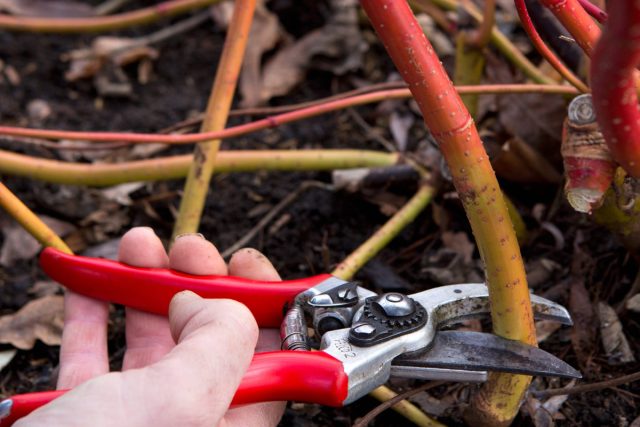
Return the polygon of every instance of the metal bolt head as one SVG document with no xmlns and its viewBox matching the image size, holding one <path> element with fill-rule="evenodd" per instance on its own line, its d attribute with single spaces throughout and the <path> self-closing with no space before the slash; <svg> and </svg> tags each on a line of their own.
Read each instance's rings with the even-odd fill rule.
<svg viewBox="0 0 640 427">
<path fill-rule="evenodd" d="M 333 302 L 332 298 L 329 295 L 325 294 L 314 295 L 310 300 L 309 303 L 314 306 L 327 306 L 332 304 Z"/>
<path fill-rule="evenodd" d="M 385 297 L 389 302 L 396 303 L 400 302 L 404 299 L 403 295 L 396 293 L 389 293 L 385 295 Z"/>
<path fill-rule="evenodd" d="M 374 302 L 380 306 L 387 316 L 392 317 L 400 317 L 410 315 L 415 312 L 415 304 L 412 299 L 398 293 L 388 293 L 377 298 Z"/>
<path fill-rule="evenodd" d="M 583 94 L 573 99 L 569 105 L 568 110 L 568 118 L 571 123 L 578 125 L 587 125 L 596 121 L 596 117 L 591 95 L 589 94 Z"/>
<path fill-rule="evenodd" d="M 370 337 L 374 335 L 376 331 L 376 328 L 372 325 L 368 323 L 363 322 L 355 325 L 353 325 L 352 330 L 353 333 L 359 337 L 364 338 Z"/>
</svg>

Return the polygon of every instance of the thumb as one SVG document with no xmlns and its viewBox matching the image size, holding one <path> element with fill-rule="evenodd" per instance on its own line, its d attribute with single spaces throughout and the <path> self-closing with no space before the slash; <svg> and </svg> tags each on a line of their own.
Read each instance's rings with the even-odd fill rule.
<svg viewBox="0 0 640 427">
<path fill-rule="evenodd" d="M 153 425 L 186 425 L 210 426 L 218 423 L 228 408 L 239 384 L 252 359 L 258 336 L 258 327 L 250 311 L 242 304 L 232 300 L 216 300 L 204 299 L 191 292 L 183 292 L 176 295 L 170 304 L 169 317 L 171 332 L 177 346 L 157 363 L 149 367 L 151 371 L 149 377 L 155 384 L 148 387 L 151 391 L 169 387 L 172 391 L 169 401 L 162 401 L 166 394 L 158 390 L 157 414 L 162 414 Z"/>
<path fill-rule="evenodd" d="M 90 380 L 19 421 L 16 426 L 91 426 L 156 427 L 208 427 L 217 425 L 225 414 L 246 370 L 251 362 L 259 331 L 252 315 L 244 305 L 232 300 L 205 300 L 190 292 L 182 292 L 174 297 L 170 305 L 169 316 L 171 332 L 178 345 L 154 364 L 143 368 L 108 374 Z"/>
</svg>

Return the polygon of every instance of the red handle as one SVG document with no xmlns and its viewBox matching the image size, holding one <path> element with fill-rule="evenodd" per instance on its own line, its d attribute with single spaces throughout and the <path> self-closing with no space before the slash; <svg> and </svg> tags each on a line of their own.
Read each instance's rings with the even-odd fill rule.
<svg viewBox="0 0 640 427">
<path fill-rule="evenodd" d="M 94 298 L 124 305 L 144 311 L 166 315 L 170 301 L 175 294 L 184 290 L 190 290 L 205 298 L 226 298 L 236 300 L 246 305 L 252 312 L 261 327 L 279 327 L 286 307 L 300 293 L 331 277 L 327 274 L 300 279 L 278 282 L 264 282 L 229 276 L 194 276 L 171 270 L 133 267 L 110 260 L 69 255 L 51 248 L 45 248 L 40 255 L 40 264 L 45 273 L 57 282 L 78 293 Z"/>
<path fill-rule="evenodd" d="M 263 402 L 290 400 L 341 407 L 348 394 L 348 378 L 340 361 L 323 352 L 276 351 L 255 355 L 232 401 L 232 406 Z M 0 427 L 10 427 L 14 422 L 65 393 L 65 390 L 16 395 L 4 401 L 0 406 L 12 402 L 11 411 L 7 417 L 0 419 Z"/>
</svg>

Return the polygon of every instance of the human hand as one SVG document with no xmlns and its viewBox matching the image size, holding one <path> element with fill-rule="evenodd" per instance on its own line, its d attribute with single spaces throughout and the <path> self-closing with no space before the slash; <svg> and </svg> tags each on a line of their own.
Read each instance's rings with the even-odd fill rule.
<svg viewBox="0 0 640 427">
<path fill-rule="evenodd" d="M 65 323 L 60 358 L 59 389 L 74 389 L 15 424 L 22 427 L 31 425 L 66 426 L 107 425 L 130 426 L 271 426 L 277 424 L 284 409 L 284 402 L 258 404 L 227 410 L 236 389 L 251 360 L 254 348 L 258 351 L 273 350 L 279 347 L 278 331 L 262 329 L 259 340 L 257 326 L 246 306 L 231 300 L 205 300 L 191 293 L 179 293 L 172 301 L 168 318 L 127 308 L 126 334 L 127 346 L 123 363 L 123 372 L 109 374 L 107 341 L 108 304 L 67 291 L 65 302 Z M 258 280 L 281 280 L 268 260 L 256 250 L 246 249 L 236 252 L 227 266 L 214 246 L 199 235 L 186 235 L 176 239 L 168 257 L 160 241 L 150 228 L 134 228 L 123 236 L 119 252 L 119 260 L 130 265 L 142 267 L 170 268 L 192 274 L 228 274 Z"/>
</svg>

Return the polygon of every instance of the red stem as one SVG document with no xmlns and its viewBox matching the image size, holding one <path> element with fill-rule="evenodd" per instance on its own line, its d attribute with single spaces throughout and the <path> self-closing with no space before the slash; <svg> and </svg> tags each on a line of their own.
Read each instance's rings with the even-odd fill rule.
<svg viewBox="0 0 640 427">
<path fill-rule="evenodd" d="M 578 0 L 580 4 L 585 10 L 590 15 L 602 24 L 606 23 L 608 19 L 608 14 L 597 6 L 588 0 Z"/>
<path fill-rule="evenodd" d="M 517 11 L 522 25 L 534 45 L 540 54 L 570 83 L 581 91 L 584 92 L 588 92 L 589 88 L 563 64 L 560 60 L 546 45 L 538 33 L 532 21 L 528 12 L 525 0 L 514 0 Z"/>
<path fill-rule="evenodd" d="M 0 126 L 0 135 L 57 140 L 64 139 L 103 142 L 158 143 L 175 144 L 186 144 L 200 142 L 215 139 L 223 139 L 234 137 L 269 128 L 276 127 L 283 124 L 346 108 L 384 100 L 406 98 L 411 96 L 409 89 L 395 89 L 378 91 L 336 100 L 269 117 L 249 123 L 232 127 L 219 131 L 182 135 L 173 134 L 169 135 L 132 133 L 104 132 L 90 132 L 36 129 L 6 126 Z M 556 93 L 575 93 L 572 88 L 555 85 L 534 85 L 509 84 L 505 85 L 491 85 L 461 86 L 456 88 L 459 93 L 518 93 L 533 92 Z"/>
<path fill-rule="evenodd" d="M 637 1 L 625 0 L 613 0 L 608 3 L 609 18 L 601 38 L 595 49 L 591 66 L 591 76 L 593 92 L 593 102 L 596 112 L 597 119 L 613 158 L 633 177 L 640 178 L 640 114 L 636 89 L 636 68 L 640 62 L 640 5 Z"/>
<path fill-rule="evenodd" d="M 600 36 L 600 29 L 581 5 L 578 0 L 540 0 L 543 5 L 548 8 L 569 32 L 578 44 L 590 58 L 591 58 L 593 49 Z M 625 2 L 631 0 L 611 0 L 615 2 Z"/>
</svg>

